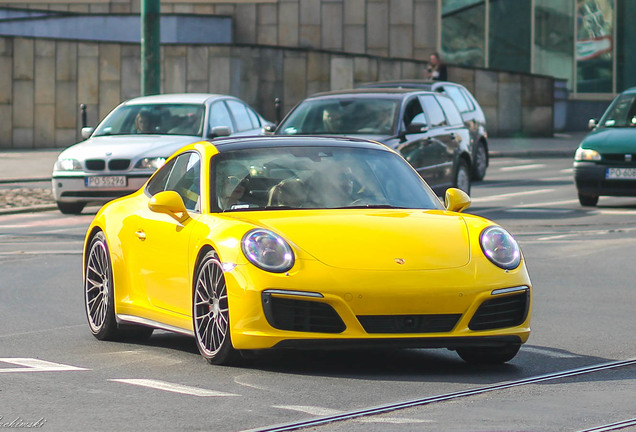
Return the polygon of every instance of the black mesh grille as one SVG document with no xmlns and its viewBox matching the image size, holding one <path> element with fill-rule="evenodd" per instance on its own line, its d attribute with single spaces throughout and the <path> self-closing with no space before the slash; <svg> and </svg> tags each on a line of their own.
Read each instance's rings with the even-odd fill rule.
<svg viewBox="0 0 636 432">
<path fill-rule="evenodd" d="M 119 171 L 128 169 L 130 165 L 131 161 L 128 159 L 111 159 L 108 164 L 109 170 L 116 171 L 120 170 Z"/>
<path fill-rule="evenodd" d="M 102 171 L 104 170 L 106 165 L 104 160 L 100 159 L 89 159 L 85 161 L 86 167 L 88 170 L 97 171 Z"/>
<path fill-rule="evenodd" d="M 491 299 L 482 303 L 474 315 L 469 324 L 470 330 L 484 330 L 518 326 L 524 322 L 526 318 L 528 309 L 529 291 L 518 294 Z"/>
<path fill-rule="evenodd" d="M 605 162 L 611 162 L 618 163 L 622 166 L 627 167 L 632 167 L 636 166 L 636 154 L 628 154 L 621 153 L 617 154 L 602 154 L 602 160 Z"/>
<path fill-rule="evenodd" d="M 460 318 L 462 314 L 440 314 L 436 315 L 394 315 L 372 316 L 356 316 L 367 333 L 424 333 L 447 332 L 452 330 Z"/>
<path fill-rule="evenodd" d="M 332 333 L 342 333 L 346 328 L 344 323 L 337 313 L 330 305 L 320 302 L 274 297 L 267 293 L 263 293 L 263 307 L 268 323 L 273 327 L 282 330 L 309 332 Z"/>
</svg>

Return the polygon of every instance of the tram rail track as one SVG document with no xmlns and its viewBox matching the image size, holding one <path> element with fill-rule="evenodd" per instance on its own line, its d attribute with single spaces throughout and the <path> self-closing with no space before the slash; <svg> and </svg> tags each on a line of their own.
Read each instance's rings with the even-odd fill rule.
<svg viewBox="0 0 636 432">
<path fill-rule="evenodd" d="M 349 420 L 378 415 L 409 408 L 443 402 L 505 389 L 543 382 L 556 380 L 614 369 L 636 365 L 636 357 L 631 359 L 615 361 L 556 372 L 510 381 L 506 381 L 494 384 L 461 391 L 427 397 L 362 409 L 295 422 L 246 430 L 242 432 L 282 432 L 298 430 Z M 617 430 L 636 425 L 636 418 L 580 431 L 578 432 L 596 432 Z"/>
</svg>

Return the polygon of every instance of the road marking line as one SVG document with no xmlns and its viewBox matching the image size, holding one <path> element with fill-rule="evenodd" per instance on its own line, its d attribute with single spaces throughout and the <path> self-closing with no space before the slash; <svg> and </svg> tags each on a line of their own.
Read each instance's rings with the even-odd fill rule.
<svg viewBox="0 0 636 432">
<path fill-rule="evenodd" d="M 73 329 L 73 328 L 86 327 L 86 324 L 79 324 L 77 325 L 65 326 L 41 330 L 37 330 L 7 334 L 0 334 L 0 338 L 4 338 L 22 336 L 51 332 L 56 332 L 60 330 Z"/>
<path fill-rule="evenodd" d="M 505 194 L 501 194 L 493 196 L 480 198 L 472 198 L 470 202 L 477 204 L 485 202 L 496 201 L 501 200 L 512 197 L 526 196 L 531 195 L 542 194 L 552 192 L 555 190 L 553 189 L 539 189 L 537 190 L 525 191 Z"/>
<path fill-rule="evenodd" d="M 504 212 L 509 210 L 512 208 L 517 208 L 521 209 L 525 208 L 540 207 L 552 206 L 563 205 L 569 204 L 578 203 L 578 200 L 566 200 L 560 201 L 537 203 L 533 203 L 509 207 L 499 207 L 483 209 L 478 209 L 479 216 L 487 213 L 498 212 Z"/>
<path fill-rule="evenodd" d="M 529 164 L 525 165 L 521 165 L 511 166 L 499 168 L 499 170 L 504 172 L 511 171 L 532 170 L 530 169 L 542 168 L 546 166 L 545 164 Z"/>
<path fill-rule="evenodd" d="M 559 359 L 577 358 L 581 357 L 579 355 L 567 353 L 560 352 L 553 349 L 531 346 L 527 346 L 523 345 L 520 352 L 526 352 Z"/>
<path fill-rule="evenodd" d="M 577 210 L 571 209 L 552 209 L 532 208 L 510 208 L 503 211 L 515 213 L 515 212 L 532 213 L 558 213 L 562 214 L 575 212 Z"/>
<path fill-rule="evenodd" d="M 345 412 L 328 408 L 309 406 L 283 405 L 277 405 L 272 407 L 275 408 L 297 411 L 316 416 L 331 416 L 343 414 Z M 380 423 L 399 424 L 422 423 L 429 423 L 434 420 L 387 417 L 385 418 L 362 418 L 354 419 L 354 421 L 365 423 Z"/>
<path fill-rule="evenodd" d="M 320 407 L 312 406 L 307 406 L 285 405 L 276 405 L 272 407 L 282 409 L 297 411 L 312 415 L 321 416 L 328 416 L 341 414 L 343 411 Z"/>
<path fill-rule="evenodd" d="M 210 390 L 194 387 L 171 383 L 157 380 L 147 379 L 109 379 L 108 381 L 118 382 L 145 387 L 171 392 L 196 396 L 203 397 L 221 397 L 238 396 L 240 395 Z"/>
<path fill-rule="evenodd" d="M 89 369 L 66 365 L 46 361 L 32 358 L 0 358 L 0 362 L 17 365 L 23 367 L 0 368 L 0 373 L 38 372 L 67 371 L 84 371 Z"/>
<path fill-rule="evenodd" d="M 83 253 L 81 250 L 77 251 L 60 250 L 42 251 L 31 251 L 17 250 L 19 251 L 0 252 L 0 255 L 8 256 L 13 255 L 80 255 Z"/>
<path fill-rule="evenodd" d="M 598 209 L 597 212 L 599 214 L 603 214 L 616 216 L 629 215 L 636 215 L 636 210 L 626 210 L 628 209 L 622 210 L 604 210 Z"/>
</svg>

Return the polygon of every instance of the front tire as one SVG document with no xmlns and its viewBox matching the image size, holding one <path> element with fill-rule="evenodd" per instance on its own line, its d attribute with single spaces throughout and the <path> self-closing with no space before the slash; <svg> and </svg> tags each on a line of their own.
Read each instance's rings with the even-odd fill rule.
<svg viewBox="0 0 636 432">
<path fill-rule="evenodd" d="M 111 259 L 106 239 L 103 232 L 98 232 L 92 238 L 88 250 L 86 264 L 86 272 L 84 276 L 84 289 L 85 309 L 91 333 L 99 340 L 118 340 L 124 338 L 136 340 L 143 340 L 151 336 L 153 329 L 149 327 L 138 326 L 132 325 L 123 329 L 118 328 L 114 310 L 114 289 Z"/>
<path fill-rule="evenodd" d="M 598 203 L 599 198 L 598 196 L 588 195 L 584 195 L 579 193 L 578 196 L 579 201 L 582 206 L 591 207 L 595 207 Z"/>
<path fill-rule="evenodd" d="M 238 351 L 233 348 L 230 335 L 229 307 L 226 283 L 222 267 L 215 251 L 210 251 L 203 258 L 197 269 L 195 283 L 193 290 L 193 324 L 197 346 L 202 356 L 211 364 L 229 364 L 235 362 L 238 357 Z"/>
<path fill-rule="evenodd" d="M 56 201 L 57 206 L 60 212 L 64 214 L 75 215 L 80 214 L 84 208 L 86 204 L 81 202 L 78 203 L 74 202 L 68 203 L 70 202 L 64 202 Z"/>
<path fill-rule="evenodd" d="M 520 345 L 516 344 L 511 344 L 501 347 L 474 347 L 458 348 L 457 353 L 462 359 L 468 363 L 475 364 L 501 364 L 509 361 L 513 359 L 520 349 Z"/>
</svg>

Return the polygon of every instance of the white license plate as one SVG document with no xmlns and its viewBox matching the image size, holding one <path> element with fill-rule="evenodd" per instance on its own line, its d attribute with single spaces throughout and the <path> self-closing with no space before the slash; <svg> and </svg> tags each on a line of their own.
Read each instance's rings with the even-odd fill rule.
<svg viewBox="0 0 636 432">
<path fill-rule="evenodd" d="M 85 182 L 86 186 L 90 188 L 100 188 L 119 187 L 123 187 L 127 186 L 127 180 L 126 176 L 94 176 L 92 177 L 86 177 Z"/>
<path fill-rule="evenodd" d="M 636 168 L 608 168 L 606 172 L 606 179 L 636 179 Z"/>
</svg>

